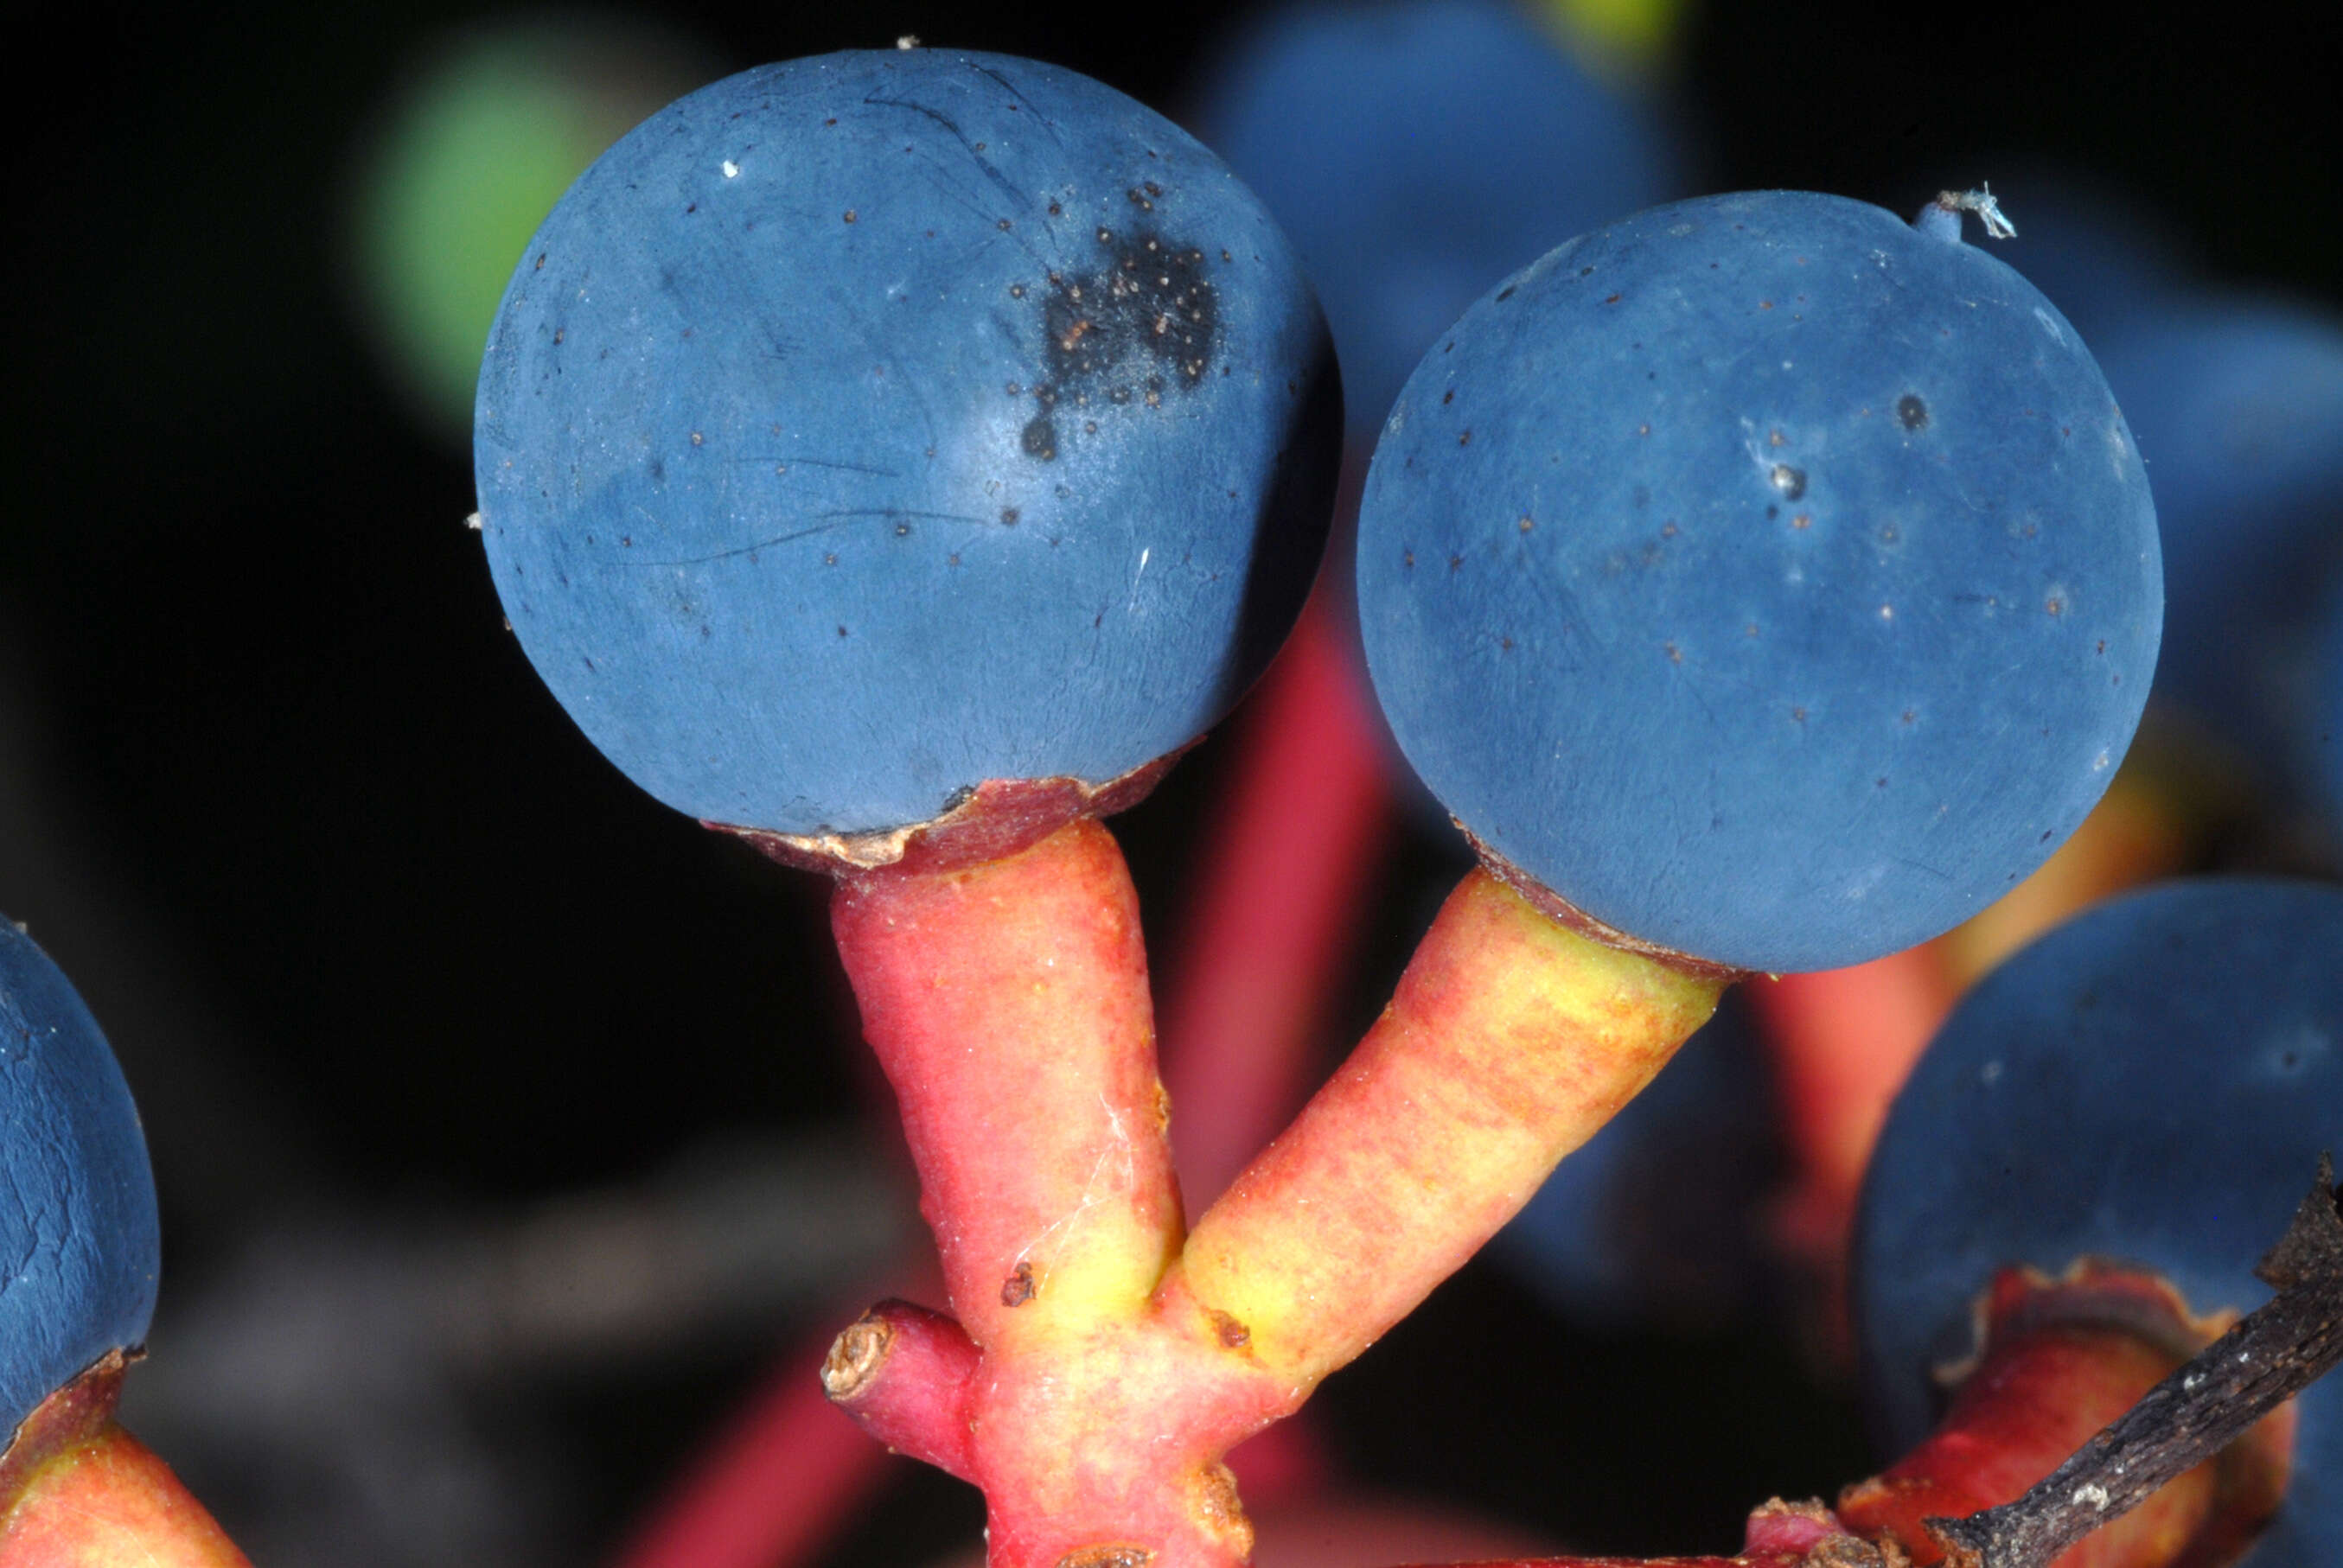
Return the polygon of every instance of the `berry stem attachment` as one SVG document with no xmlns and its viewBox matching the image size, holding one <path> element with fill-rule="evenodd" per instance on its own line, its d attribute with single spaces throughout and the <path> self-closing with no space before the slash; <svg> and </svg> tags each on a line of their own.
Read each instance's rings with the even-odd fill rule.
<svg viewBox="0 0 2343 1568">
<path fill-rule="evenodd" d="M 1569 931 L 1484 869 L 1462 882 L 1421 944 L 1385 1012 L 1331 1081 L 1199 1222 L 1182 1257 L 1187 1282 L 1199 1298 L 1244 1326 L 1254 1357 L 1279 1376 L 1306 1387 L 1356 1356 L 1453 1272 L 1526 1202 L 1561 1158 L 1594 1133 L 1712 1013 L 1724 985 Z"/>
<path fill-rule="evenodd" d="M 840 882 L 831 910 L 838 944 L 860 1006 L 864 1030 L 896 1092 L 954 1312 L 973 1342 L 990 1348 L 1043 1325 L 1137 1308 L 1148 1299 L 1180 1245 L 1182 1216 L 1167 1138 L 1169 1105 L 1156 1076 L 1150 994 L 1135 894 L 1113 839 L 1096 821 L 1082 819 L 1015 854 L 951 870 L 880 870 Z"/>
<path fill-rule="evenodd" d="M 1914 226 L 1933 237 L 1957 243 L 1961 237 L 1961 214 L 1973 212 L 1979 219 L 1987 237 L 1998 240 L 2016 238 L 2018 231 L 2002 211 L 1987 186 L 1970 191 L 1943 191 L 1921 210 Z"/>
<path fill-rule="evenodd" d="M 113 1419 L 127 1358 L 116 1350 L 55 1393 L 25 1418 L 0 1454 L 0 1568 L 251 1568 L 249 1562 L 162 1460 Z"/>
<path fill-rule="evenodd" d="M 1296 1410 L 1319 1381 L 1390 1328 L 1519 1209 L 1562 1155 L 1595 1131 L 1711 1013 L 1725 980 L 1614 949 L 1559 925 L 1485 871 L 1468 876 L 1423 940 L 1389 1010 L 1344 1067 L 1184 1241 L 1155 1060 L 1135 900 L 1111 836 L 1083 819 L 1003 859 L 940 869 L 898 866 L 841 881 L 833 922 L 870 1041 L 897 1091 L 958 1322 L 893 1303 L 847 1331 L 828 1368 L 831 1395 L 879 1438 L 976 1482 L 987 1494 L 990 1556 L 996 1568 L 1232 1568 L 1250 1555 L 1251 1533 L 1222 1457 L 1232 1445 Z"/>
<path fill-rule="evenodd" d="M 2283 1402 L 2343 1361 L 2343 1225 L 2331 1160 L 2322 1154 L 2316 1185 L 2302 1201 L 2288 1231 L 2256 1271 L 2278 1294 L 2164 1380 L 2021 1498 L 1966 1518 L 1927 1521 L 1954 1568 L 2045 1568 L 2072 1543 L 2142 1502 L 2167 1482 L 2222 1450 Z"/>
</svg>

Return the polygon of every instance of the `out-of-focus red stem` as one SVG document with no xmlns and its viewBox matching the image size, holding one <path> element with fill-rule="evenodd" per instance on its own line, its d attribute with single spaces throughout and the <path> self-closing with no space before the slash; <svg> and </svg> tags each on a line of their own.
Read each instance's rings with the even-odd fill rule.
<svg viewBox="0 0 2343 1568">
<path fill-rule="evenodd" d="M 1391 817 L 1391 789 L 1368 700 L 1322 585 L 1239 720 L 1230 787 L 1202 839 L 1203 863 L 1161 1012 L 1163 1069 L 1176 1113 L 1173 1143 L 1183 1191 L 1197 1209 L 1217 1195 L 1303 1101 L 1311 1085 L 1312 1049 L 1322 1033 L 1365 891 L 1378 867 Z"/>
<path fill-rule="evenodd" d="M 870 1434 L 892 1450 L 926 1462 L 962 1480 L 975 1479 L 970 1447 L 970 1383 L 979 1366 L 979 1352 L 955 1322 L 943 1315 L 900 1300 L 880 1302 L 837 1337 L 821 1368 L 821 1382 L 828 1398 L 853 1417 Z"/>
<path fill-rule="evenodd" d="M 810 1558 L 879 1487 L 891 1461 L 860 1427 L 826 1397 L 820 1373 L 830 1346 L 800 1347 L 709 1445 L 702 1458 L 615 1559 L 619 1568 L 777 1568 Z"/>
<path fill-rule="evenodd" d="M 1781 1122 L 1793 1165 L 1788 1191 L 1775 1210 L 1776 1239 L 1821 1287 L 1815 1302 L 1816 1339 L 1838 1361 L 1851 1342 L 1851 1328 L 1845 1319 L 1844 1261 L 1863 1173 L 1893 1099 L 1950 1008 L 1956 993 L 1933 945 L 1926 945 L 1838 970 L 1753 979 L 1742 990 L 1769 1043 Z"/>
</svg>

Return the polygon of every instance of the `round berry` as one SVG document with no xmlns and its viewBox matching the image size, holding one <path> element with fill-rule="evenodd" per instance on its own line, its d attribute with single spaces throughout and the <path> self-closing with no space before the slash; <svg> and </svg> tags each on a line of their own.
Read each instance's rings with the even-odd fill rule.
<svg viewBox="0 0 2343 1568">
<path fill-rule="evenodd" d="M 1940 223 L 1918 229 L 1877 208 L 1827 196 L 1771 191 L 1662 206 L 1571 241 L 1492 291 L 1431 349 L 1392 411 L 1366 482 L 1358 558 L 1362 628 L 1379 697 L 1416 771 L 1482 844 L 1584 913 L 1637 940 L 1729 966 L 1778 971 L 1841 967 L 1926 940 L 1974 913 L 2045 859 L 2098 799 L 2136 729 L 2153 670 L 2162 597 L 2154 511 L 2140 459 L 2097 367 L 2071 327 L 2028 283 Z"/>
<path fill-rule="evenodd" d="M 2252 1309 L 2269 1296 L 2252 1270 L 2292 1215 L 2343 1118 L 2343 890 L 2308 882 L 2222 878 L 2166 885 L 2099 906 L 2051 932 L 1988 976 L 1956 1009 L 1896 1101 L 1866 1176 L 1852 1258 L 1865 1387 L 1883 1442 L 1899 1452 L 1930 1428 L 1940 1394 L 1932 1370 L 1971 1351 L 1971 1305 L 1999 1267 L 2027 1264 L 2055 1275 L 2086 1254 L 2145 1264 L 2178 1286 L 2195 1312 Z M 2305 1568 L 2329 1562 L 2343 1523 L 2343 1385 L 2328 1381 L 2299 1395 L 2293 1481 L 2272 1526 L 2246 1561 L 2253 1568 Z"/>
<path fill-rule="evenodd" d="M 1572 59 L 1557 35 L 1509 0 L 1412 0 L 1397 5 L 1302 4 L 1278 11 L 1243 35 L 1211 75 L 1196 121 L 1203 135 L 1264 200 L 1295 243 L 1322 298 L 1339 351 L 1351 423 L 1368 442 L 1425 348 L 1488 286 L 1573 235 L 1677 193 L 1676 156 L 1661 121 L 1617 83 L 1599 80 Z"/>
<path fill-rule="evenodd" d="M 1069 71 L 1004 56 L 911 49 L 805 59 L 749 71 L 679 100 L 633 132 L 584 174 L 531 242 L 503 298 L 481 375 L 475 435 L 481 522 L 499 596 L 530 660 L 590 739 L 640 786 L 702 820 L 790 835 L 875 831 L 930 820 L 987 779 L 1114 779 L 1189 743 L 1238 698 L 1281 641 L 1312 578 L 1330 511 L 1341 416 L 1325 327 L 1294 257 L 1258 202 L 1195 140 L 1129 98 Z"/>
<path fill-rule="evenodd" d="M 137 1114 L 116 1061 L 80 996 L 47 956 L 14 924 L 0 917 L 0 1444 L 44 1399 L 114 1350 L 136 1350 L 145 1341 L 154 1308 L 159 1271 L 159 1226 L 156 1191 Z"/>
</svg>

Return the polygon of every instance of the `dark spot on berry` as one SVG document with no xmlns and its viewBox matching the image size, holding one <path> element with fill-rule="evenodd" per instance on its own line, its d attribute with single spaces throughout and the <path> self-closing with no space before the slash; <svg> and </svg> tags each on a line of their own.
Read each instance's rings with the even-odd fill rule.
<svg viewBox="0 0 2343 1568">
<path fill-rule="evenodd" d="M 1144 235 L 1125 240 L 1100 270 L 1076 277 L 1052 273 L 1041 308 L 1041 356 L 1048 376 L 1031 388 L 1041 410 L 1022 433 L 1021 445 L 1028 454 L 1046 460 L 1056 454 L 1057 433 L 1049 416 L 1062 397 L 1081 407 L 1098 397 L 1120 406 L 1137 400 L 1160 407 L 1167 392 L 1185 392 L 1202 381 L 1217 349 L 1217 292 L 1204 274 L 1202 250 Z M 1115 245 L 1111 230 L 1097 229 L 1101 244 Z M 1084 422 L 1084 433 L 1094 431 L 1095 422 Z"/>
<path fill-rule="evenodd" d="M 1495 302 L 1501 303 L 1510 299 L 1516 293 L 1517 286 L 1509 285 L 1494 297 Z"/>
<path fill-rule="evenodd" d="M 1005 526 L 1014 527 L 1019 523 L 1021 514 L 1018 508 L 1012 507 L 1003 508 L 1000 514 L 1000 521 Z"/>
<path fill-rule="evenodd" d="M 1924 400 L 1916 395 L 1907 393 L 1899 398 L 1896 405 L 1896 415 L 1903 427 L 1908 431 L 1916 431 L 1926 427 L 1930 419 L 1929 410 Z"/>
</svg>

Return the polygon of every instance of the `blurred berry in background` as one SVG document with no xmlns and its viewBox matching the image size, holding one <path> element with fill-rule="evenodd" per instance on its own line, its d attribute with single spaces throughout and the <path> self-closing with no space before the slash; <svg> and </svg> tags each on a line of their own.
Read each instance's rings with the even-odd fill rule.
<svg viewBox="0 0 2343 1568">
<path fill-rule="evenodd" d="M 1436 336 L 1504 276 L 1583 230 L 1679 193 L 1683 176 L 1672 124 L 1630 82 L 1597 76 L 1571 54 L 1557 24 L 1507 0 L 1407 0 L 1403 3 L 1304 5 L 1269 12 L 1209 71 L 1192 124 L 1270 206 L 1302 254 L 1334 334 L 1353 437 L 1370 443 L 1401 386 Z"/>
<path fill-rule="evenodd" d="M 478 26 L 453 34 L 413 69 L 380 116 L 352 193 L 350 259 L 370 336 L 425 420 L 459 440 L 468 436 L 480 357 L 496 306 L 523 246 L 571 181 L 608 146 L 659 107 L 720 74 L 709 51 L 647 22 L 612 15 Z"/>
</svg>

